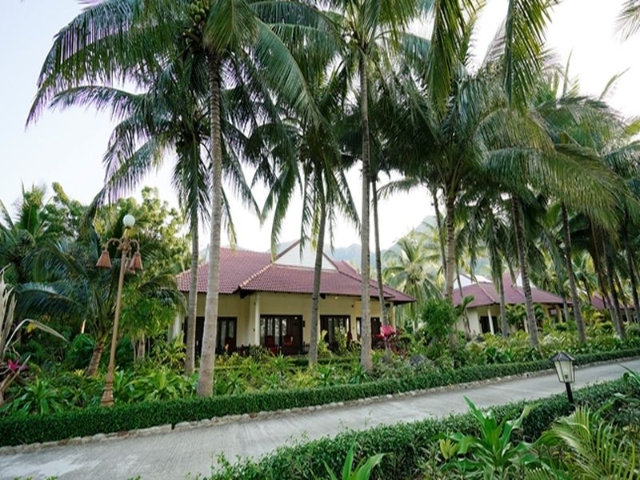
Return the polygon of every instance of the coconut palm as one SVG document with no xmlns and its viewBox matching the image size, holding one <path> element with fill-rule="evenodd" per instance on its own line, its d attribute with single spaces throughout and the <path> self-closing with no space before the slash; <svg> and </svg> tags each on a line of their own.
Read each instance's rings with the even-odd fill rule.
<svg viewBox="0 0 640 480">
<path fill-rule="evenodd" d="M 173 174 L 173 182 L 179 202 L 190 224 L 191 248 L 191 275 L 187 329 L 185 373 L 192 374 L 195 366 L 195 326 L 200 219 L 208 220 L 210 172 L 202 158 L 202 152 L 207 146 L 209 128 L 204 99 L 206 95 L 206 72 L 204 59 L 195 51 L 186 59 L 177 57 L 172 64 L 152 78 L 140 79 L 140 84 L 148 87 L 145 93 L 131 93 L 112 87 L 82 86 L 58 93 L 52 102 L 52 108 L 72 106 L 78 104 L 95 106 L 98 110 L 110 108 L 112 116 L 122 121 L 114 128 L 104 160 L 107 172 L 104 187 L 98 197 L 98 201 L 120 195 L 137 186 L 146 175 L 157 168 L 164 159 L 164 152 L 175 152 L 177 156 Z M 240 148 L 245 141 L 244 134 L 231 123 L 229 110 L 244 111 L 252 101 L 247 91 L 227 90 L 223 98 L 224 165 L 225 180 L 238 192 L 246 204 L 257 209 L 249 187 L 245 181 L 239 159 L 233 150 Z M 228 200 L 223 188 L 223 204 L 230 238 L 235 244 L 235 234 Z M 228 105 L 233 99 L 233 107 Z"/>
<path fill-rule="evenodd" d="M 27 191 L 23 186 L 21 199 L 17 203 L 17 215 L 13 216 L 4 204 L 0 201 L 0 268 L 10 267 L 6 273 L 11 281 L 18 286 L 31 280 L 28 264 L 28 258 L 35 248 L 51 236 L 47 233 L 53 227 L 47 220 L 45 211 L 46 203 L 45 197 L 46 193 L 45 187 L 34 187 Z"/>
<path fill-rule="evenodd" d="M 362 197 L 360 218 L 361 222 L 361 244 L 362 248 L 361 265 L 362 292 L 361 331 L 362 342 L 361 363 L 365 370 L 372 370 L 370 310 L 370 195 L 371 175 L 370 168 L 371 156 L 370 135 L 369 90 L 372 77 L 378 68 L 384 52 L 392 47 L 399 31 L 408 25 L 418 13 L 419 2 L 411 0 L 325 0 L 320 2 L 320 6 L 328 9 L 337 29 L 344 41 L 344 46 L 340 53 L 341 68 L 345 69 L 353 79 L 359 80 L 356 90 L 361 115 Z"/>
<path fill-rule="evenodd" d="M 414 230 L 398 240 L 395 246 L 385 253 L 383 275 L 385 282 L 406 293 L 413 296 L 417 301 L 408 306 L 410 318 L 415 328 L 420 306 L 429 299 L 440 297 L 440 289 L 438 284 L 439 270 L 438 264 L 439 256 L 437 244 L 434 240 L 436 236 L 433 227 L 423 224 L 425 232 Z"/>
<path fill-rule="evenodd" d="M 300 241 L 301 252 L 309 239 L 315 248 L 314 276 L 311 311 L 309 365 L 317 364 L 320 285 L 326 233 L 331 246 L 337 214 L 342 213 L 357 225 L 358 221 L 357 211 L 351 196 L 345 173 L 344 157 L 339 148 L 341 116 L 347 90 L 345 71 L 308 70 L 310 90 L 321 121 L 314 122 L 294 112 L 283 120 L 284 128 L 271 124 L 265 124 L 256 130 L 254 135 L 259 136 L 266 133 L 270 138 L 257 142 L 263 145 L 264 152 L 259 155 L 268 160 L 273 157 L 275 171 L 269 171 L 269 165 L 265 162 L 257 171 L 257 178 L 264 177 L 271 188 L 265 202 L 262 215 L 263 220 L 272 210 L 274 213 L 271 231 L 272 251 L 275 251 L 282 225 L 295 190 L 299 187 L 302 194 L 302 211 Z"/>
<path fill-rule="evenodd" d="M 118 259 L 113 254 L 113 268 L 107 270 L 96 268 L 97 260 L 102 250 L 102 240 L 92 226 L 80 239 L 73 240 L 66 239 L 39 249 L 34 260 L 36 276 L 40 281 L 26 284 L 23 289 L 24 307 L 35 319 L 40 315 L 53 315 L 82 324 L 81 328 L 90 334 L 94 341 L 94 347 L 91 360 L 86 372 L 88 377 L 96 374 L 104 348 L 105 343 L 110 333 L 115 311 L 117 286 L 120 267 Z M 156 272 L 150 271 L 136 277 L 125 277 L 127 283 L 134 282 L 138 291 L 150 296 L 161 296 L 178 311 L 182 309 L 183 297 L 177 290 L 172 272 Z M 151 238 L 141 238 L 142 226 L 137 225 L 136 236 L 144 245 L 147 258 L 155 259 L 158 266 L 162 263 L 158 257 L 164 255 L 160 245 Z M 106 232 L 108 236 L 120 237 L 122 233 L 122 218 L 125 213 L 119 213 L 113 227 Z"/>
<path fill-rule="evenodd" d="M 153 74 L 159 59 L 170 59 L 180 55 L 178 39 L 185 38 L 193 51 L 201 51 L 206 59 L 209 126 L 209 166 L 211 173 L 211 233 L 209 247 L 208 289 L 205 310 L 205 323 L 198 395 L 212 395 L 219 289 L 219 266 L 222 198 L 221 184 L 223 155 L 221 121 L 221 100 L 224 83 L 244 86 L 247 71 L 260 77 L 262 84 L 273 86 L 281 103 L 295 106 L 314 114 L 297 64 L 281 37 L 293 38 L 298 31 L 303 37 L 311 31 L 313 9 L 303 4 L 277 2 L 267 5 L 259 2 L 223 0 L 214 2 L 161 0 L 146 3 L 139 0 L 106 0 L 89 6 L 58 34 L 43 66 L 38 85 L 39 89 L 29 119 L 34 120 L 58 92 L 80 85 L 98 83 L 109 85 L 121 80 Z"/>
</svg>

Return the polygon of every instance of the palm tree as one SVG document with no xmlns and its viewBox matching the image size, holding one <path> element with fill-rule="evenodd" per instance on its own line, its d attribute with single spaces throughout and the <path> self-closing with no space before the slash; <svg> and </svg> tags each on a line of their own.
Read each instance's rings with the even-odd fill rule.
<svg viewBox="0 0 640 480">
<path fill-rule="evenodd" d="M 219 266 L 222 194 L 221 188 L 223 152 L 221 126 L 221 102 L 223 82 L 244 86 L 246 75 L 260 77 L 262 84 L 269 85 L 277 91 L 279 102 L 305 109 L 312 117 L 314 113 L 296 62 L 279 35 L 290 38 L 298 31 L 304 36 L 312 30 L 304 28 L 313 24 L 313 10 L 303 4 L 276 3 L 268 5 L 258 2 L 227 0 L 216 1 L 160 0 L 149 2 L 138 0 L 107 0 L 98 4 L 89 6 L 57 35 L 40 75 L 38 92 L 29 119 L 34 120 L 55 94 L 67 89 L 97 81 L 109 85 L 118 80 L 132 78 L 135 71 L 139 75 L 151 74 L 156 67 L 158 58 L 174 58 L 182 53 L 175 47 L 182 44 L 177 40 L 184 37 L 194 50 L 201 51 L 206 59 L 209 126 L 209 166 L 211 173 L 211 233 L 209 247 L 209 268 L 202 356 L 197 395 L 212 395 L 219 289 Z"/>
<path fill-rule="evenodd" d="M 45 209 L 46 205 L 45 197 L 46 193 L 45 187 L 39 187 L 33 186 L 31 190 L 27 191 L 22 187 L 22 195 L 17 205 L 17 215 L 14 217 L 4 204 L 0 200 L 0 268 L 10 266 L 10 269 L 6 272 L 11 282 L 18 286 L 27 282 L 31 279 L 28 264 L 28 258 L 42 242 L 47 241 L 48 231 L 52 228 L 46 217 Z"/>
<path fill-rule="evenodd" d="M 400 239 L 394 247 L 385 253 L 384 262 L 383 277 L 385 282 L 406 293 L 413 296 L 417 301 L 408 306 L 410 318 L 415 328 L 420 306 L 429 299 L 440 297 L 440 289 L 438 285 L 439 270 L 438 265 L 439 256 L 437 242 L 433 241 L 435 237 L 433 227 L 422 224 L 426 229 L 425 233 L 414 230 Z"/>
<path fill-rule="evenodd" d="M 610 131 L 615 128 L 618 121 L 616 115 L 600 100 L 579 95 L 578 87 L 569 81 L 566 67 L 563 74 L 558 71 L 551 71 L 537 90 L 534 108 L 537 115 L 543 120 L 546 130 L 554 145 L 553 156 L 560 162 L 575 162 L 588 178 L 568 189 L 561 187 L 552 193 L 560 199 L 559 205 L 564 249 L 564 260 L 580 343 L 586 343 L 585 330 L 573 267 L 569 218 L 569 209 L 586 214 L 604 228 L 610 230 L 615 227 L 616 212 L 613 208 L 616 202 L 615 196 L 620 190 L 619 178 L 601 163 L 598 153 L 592 149 L 592 138 L 607 136 Z M 590 194 L 580 194 L 577 190 L 591 190 Z M 564 82 L 559 81 L 563 75 Z"/>
<path fill-rule="evenodd" d="M 310 332 L 309 365 L 317 364 L 320 287 L 325 239 L 327 228 L 331 245 L 336 214 L 341 212 L 358 225 L 357 211 L 351 196 L 345 173 L 344 157 L 340 152 L 339 143 L 342 108 L 345 100 L 347 83 L 344 72 L 333 71 L 329 72 L 319 69 L 314 72 L 308 72 L 310 91 L 320 118 L 320 122 L 312 122 L 303 116 L 298 115 L 284 120 L 285 126 L 266 124 L 255 130 L 255 135 L 261 135 L 264 131 L 270 138 L 265 141 L 263 157 L 275 156 L 275 172 L 269 172 L 266 165 L 258 169 L 258 176 L 266 178 L 271 188 L 264 205 L 262 219 L 273 209 L 274 214 L 271 232 L 272 252 L 276 247 L 283 220 L 288 210 L 294 191 L 299 187 L 302 193 L 302 211 L 300 241 L 300 249 L 303 250 L 307 240 L 311 240 L 315 250 L 314 278 L 312 298 Z"/>
<path fill-rule="evenodd" d="M 25 309 L 32 315 L 54 315 L 81 322 L 94 339 L 94 347 L 91 360 L 86 372 L 86 376 L 94 376 L 97 372 L 106 341 L 110 333 L 115 310 L 118 276 L 120 269 L 119 261 L 114 254 L 114 267 L 106 271 L 95 266 L 102 249 L 102 240 L 91 224 L 86 232 L 77 240 L 66 239 L 39 249 L 34 260 L 35 275 L 38 281 L 25 284 L 23 292 Z M 126 277 L 127 283 L 133 282 L 137 285 L 135 291 L 151 296 L 160 295 L 180 312 L 184 299 L 177 290 L 172 272 L 156 272 L 152 270 L 137 277 Z M 145 247 L 147 258 L 155 258 L 158 265 L 163 264 L 158 257 L 164 255 L 162 248 L 152 237 L 141 238 L 142 225 L 136 225 L 136 236 Z M 122 234 L 122 218 L 125 214 L 121 212 L 116 215 L 116 220 L 106 233 L 108 237 L 114 236 L 119 238 Z"/>
<path fill-rule="evenodd" d="M 191 262 L 185 369 L 185 373 L 192 374 L 195 366 L 195 326 L 200 219 L 208 220 L 210 172 L 200 154 L 206 147 L 209 131 L 205 105 L 202 100 L 206 94 L 206 72 L 204 58 L 192 51 L 188 59 L 178 58 L 168 67 L 152 78 L 140 79 L 139 83 L 147 87 L 147 92 L 135 94 L 111 87 L 83 86 L 60 92 L 51 103 L 52 108 L 91 104 L 99 110 L 109 107 L 113 116 L 122 120 L 114 129 L 104 160 L 106 167 L 106 184 L 98 197 L 98 201 L 121 195 L 140 183 L 144 176 L 158 167 L 165 151 L 176 151 L 177 160 L 174 166 L 173 181 L 179 202 L 190 224 L 191 248 Z M 234 148 L 239 149 L 246 141 L 244 135 L 230 121 L 230 110 L 245 110 L 251 101 L 247 92 L 225 91 L 223 110 L 224 114 L 223 133 L 225 138 L 224 161 L 225 180 L 234 187 L 247 205 L 257 209 Z M 223 190 L 223 203 L 230 238 L 235 242 L 235 234 L 227 196 Z M 234 106 L 228 106 L 232 99 Z"/>
<path fill-rule="evenodd" d="M 360 233 L 362 250 L 361 265 L 362 292 L 361 297 L 361 336 L 362 340 L 361 363 L 364 369 L 368 371 L 372 369 L 370 310 L 370 200 L 371 173 L 370 168 L 371 161 L 369 100 L 370 96 L 369 90 L 371 77 L 377 69 L 377 60 L 382 56 L 384 49 L 390 48 L 400 29 L 408 25 L 418 12 L 418 3 L 412 0 L 326 0 L 320 4 L 332 10 L 331 15 L 335 22 L 336 29 L 345 40 L 341 67 L 351 74 L 356 72 L 359 83 L 356 89 L 361 114 L 362 192 Z"/>
</svg>

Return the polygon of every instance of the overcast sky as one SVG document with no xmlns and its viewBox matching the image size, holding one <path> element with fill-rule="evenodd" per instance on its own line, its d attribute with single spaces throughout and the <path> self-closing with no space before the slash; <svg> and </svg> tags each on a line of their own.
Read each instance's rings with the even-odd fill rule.
<svg viewBox="0 0 640 480">
<path fill-rule="evenodd" d="M 20 195 L 22 184 L 27 190 L 32 184 L 49 186 L 55 181 L 60 183 L 70 197 L 88 203 L 101 187 L 104 174 L 101 160 L 112 125 L 109 118 L 81 108 L 47 113 L 34 125 L 25 130 L 25 120 L 35 93 L 38 73 L 55 33 L 81 11 L 81 5 L 74 0 L 3 0 L 0 4 L 0 158 L 2 169 L 0 175 L 0 200 L 9 207 Z M 553 13 L 553 23 L 548 33 L 548 45 L 556 51 L 559 62 L 564 63 L 572 51 L 571 73 L 579 78 L 583 93 L 599 94 L 613 75 L 625 71 L 610 99 L 611 104 L 628 116 L 640 114 L 640 96 L 637 92 L 640 84 L 640 35 L 632 41 L 623 42 L 615 35 L 615 21 L 623 0 L 565 0 Z M 428 193 L 422 189 L 411 194 L 393 197 L 381 203 L 381 241 L 384 248 L 389 246 L 432 212 Z M 245 248 L 264 250 L 269 248 L 269 227 L 260 228 L 258 220 L 238 204 L 234 204 L 233 213 L 239 236 L 238 244 Z M 480 52 L 494 34 L 506 11 L 506 0 L 489 0 L 480 24 L 481 28 L 477 42 Z M 160 197 L 177 206 L 174 192 L 170 185 L 170 167 L 150 176 L 142 185 L 158 186 Z M 281 236 L 282 241 L 299 238 L 299 204 L 293 206 Z M 358 241 L 358 232 L 352 227 L 343 223 L 338 226 L 335 237 L 335 246 L 347 246 Z M 360 184 L 357 169 L 349 174 L 356 203 L 359 208 Z M 257 191 L 258 202 L 264 199 L 264 192 Z M 173 159 L 167 159 L 169 167 Z"/>
</svg>

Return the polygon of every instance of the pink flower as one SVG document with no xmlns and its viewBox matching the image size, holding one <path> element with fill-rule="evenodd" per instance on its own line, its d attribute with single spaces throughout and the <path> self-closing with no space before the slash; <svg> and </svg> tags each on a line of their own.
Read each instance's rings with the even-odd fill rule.
<svg viewBox="0 0 640 480">
<path fill-rule="evenodd" d="M 8 367 L 11 372 L 18 372 L 24 370 L 26 370 L 29 366 L 25 365 L 20 364 L 20 360 L 19 359 L 14 362 L 12 359 L 8 359 Z"/>
<path fill-rule="evenodd" d="M 396 333 L 394 329 L 391 325 L 382 325 L 381 328 L 381 335 L 386 338 L 393 336 Z"/>
</svg>

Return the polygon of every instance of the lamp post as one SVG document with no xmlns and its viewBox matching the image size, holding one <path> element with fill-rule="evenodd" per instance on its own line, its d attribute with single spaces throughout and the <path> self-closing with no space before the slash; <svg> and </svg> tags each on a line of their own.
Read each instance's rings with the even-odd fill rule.
<svg viewBox="0 0 640 480">
<path fill-rule="evenodd" d="M 108 251 L 109 245 L 115 245 L 117 250 L 121 252 L 121 259 L 113 327 L 111 343 L 109 363 L 105 383 L 105 387 L 101 401 L 101 406 L 112 406 L 114 402 L 113 397 L 113 382 L 119 318 L 120 318 L 122 292 L 125 272 L 134 272 L 142 269 L 142 263 L 138 241 L 129 238 L 129 231 L 135 223 L 135 219 L 132 215 L 128 214 L 123 217 L 124 231 L 122 238 L 111 238 L 106 242 L 96 267 L 110 269 L 111 265 L 110 257 Z M 135 254 L 131 255 L 135 248 Z"/>
<path fill-rule="evenodd" d="M 571 383 L 575 382 L 575 369 L 573 364 L 574 358 L 566 353 L 561 351 L 551 358 L 554 363 L 559 381 L 565 384 L 569 403 L 573 408 L 574 404 L 574 401 L 571 388 Z"/>
</svg>

